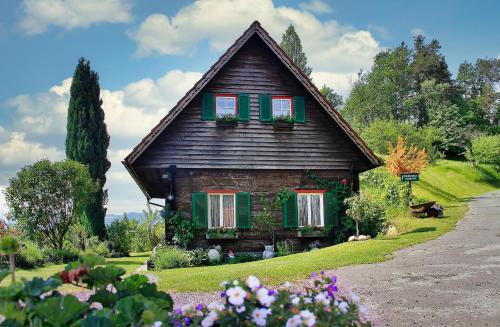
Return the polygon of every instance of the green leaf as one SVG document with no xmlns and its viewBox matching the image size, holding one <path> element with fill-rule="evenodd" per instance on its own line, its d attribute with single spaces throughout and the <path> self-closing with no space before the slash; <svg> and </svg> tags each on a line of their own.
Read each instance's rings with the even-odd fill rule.
<svg viewBox="0 0 500 327">
<path fill-rule="evenodd" d="M 25 319 L 25 312 L 17 307 L 16 303 L 14 302 L 0 301 L 0 314 L 7 319 L 0 325 L 3 326 L 23 326 Z"/>
<path fill-rule="evenodd" d="M 98 290 L 95 294 L 90 297 L 88 302 L 97 302 L 101 303 L 104 307 L 113 308 L 117 300 L 117 296 L 114 294 L 105 290 L 100 289 L 102 290 Z"/>
<path fill-rule="evenodd" d="M 107 318 L 95 316 L 90 316 L 81 321 L 80 326 L 83 327 L 105 327 L 112 326 L 111 320 Z"/>
<path fill-rule="evenodd" d="M 58 288 L 62 284 L 60 280 L 51 277 L 45 280 L 39 277 L 35 277 L 30 281 L 24 281 L 25 285 L 24 289 L 26 296 L 35 297 L 47 292 Z"/>
<path fill-rule="evenodd" d="M 113 283 L 119 280 L 121 276 L 125 274 L 125 270 L 123 268 L 113 265 L 107 265 L 109 266 L 99 267 L 95 268 L 90 271 L 88 276 L 84 280 L 88 285 L 89 287 L 96 286 L 105 286 L 109 284 Z"/>
<path fill-rule="evenodd" d="M 83 313 L 88 310 L 89 306 L 87 304 L 81 303 L 74 295 L 67 295 L 62 297 L 54 297 L 48 298 L 34 306 L 34 311 L 47 322 L 56 327 L 62 326 L 76 319 Z"/>
<path fill-rule="evenodd" d="M 8 270 L 0 270 L 0 282 L 4 280 L 2 279 L 5 279 L 10 273 L 10 271 Z"/>
<path fill-rule="evenodd" d="M 142 275 L 135 274 L 135 275 L 130 276 L 125 279 L 120 283 L 115 286 L 118 292 L 119 291 L 125 291 L 132 295 L 138 293 L 142 286 L 147 284 L 148 283 L 148 279 L 146 276 Z"/>
<path fill-rule="evenodd" d="M 83 254 L 79 256 L 79 262 L 84 265 L 88 267 L 89 269 L 94 267 L 98 265 L 102 265 L 105 264 L 105 258 L 101 256 L 93 255 L 87 255 Z"/>
<path fill-rule="evenodd" d="M 140 320 L 141 315 L 145 308 L 145 303 L 146 299 L 141 295 L 135 295 L 133 296 L 129 296 L 119 300 L 115 307 L 115 311 L 117 314 L 117 320 L 123 322 L 134 323 Z"/>
<path fill-rule="evenodd" d="M 11 299 L 15 298 L 23 291 L 24 287 L 24 285 L 20 282 L 16 282 L 9 285 L 11 286 L 5 287 L 0 287 L 0 299 Z"/>
</svg>

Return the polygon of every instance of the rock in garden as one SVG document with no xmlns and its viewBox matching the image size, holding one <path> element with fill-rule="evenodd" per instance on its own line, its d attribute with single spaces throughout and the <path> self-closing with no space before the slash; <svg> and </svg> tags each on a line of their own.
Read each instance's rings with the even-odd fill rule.
<svg viewBox="0 0 500 327">
<path fill-rule="evenodd" d="M 368 236 L 363 235 L 359 235 L 358 239 L 356 240 L 361 241 L 370 239 L 368 237 Z"/>
<path fill-rule="evenodd" d="M 208 258 L 210 263 L 217 263 L 221 262 L 221 256 L 220 252 L 216 249 L 210 249 L 208 252 Z"/>
<path fill-rule="evenodd" d="M 351 236 L 348 238 L 348 242 L 356 241 L 357 240 L 356 236 L 352 235 L 354 236 Z"/>
</svg>

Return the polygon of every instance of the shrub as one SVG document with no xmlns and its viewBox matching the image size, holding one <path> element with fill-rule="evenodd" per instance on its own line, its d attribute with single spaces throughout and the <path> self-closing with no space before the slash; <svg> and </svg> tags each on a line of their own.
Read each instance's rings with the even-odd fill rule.
<svg viewBox="0 0 500 327">
<path fill-rule="evenodd" d="M 360 234 L 369 235 L 375 238 L 379 232 L 383 229 L 386 218 L 385 214 L 385 210 L 382 204 L 374 200 L 362 193 L 360 193 L 346 199 L 345 202 L 348 207 L 346 211 L 347 215 L 355 221 L 356 225 L 356 236 L 359 236 Z"/>
<path fill-rule="evenodd" d="M 143 210 L 143 220 L 139 221 L 134 220 L 130 220 L 130 227 L 132 238 L 132 251 L 139 252 L 151 251 L 156 246 L 163 243 L 165 230 L 163 218 L 160 215 L 158 210 L 152 210 L 150 206 L 148 205 L 146 210 Z"/>
<path fill-rule="evenodd" d="M 201 248 L 200 248 L 195 249 L 190 251 L 187 251 L 190 257 L 191 266 L 199 266 L 204 265 L 208 263 L 208 251 L 205 250 Z"/>
<path fill-rule="evenodd" d="M 165 246 L 157 249 L 154 255 L 150 256 L 156 270 L 168 269 L 185 267 L 189 267 L 191 264 L 191 258 L 190 254 L 186 251 L 177 247 L 173 246 Z"/>
<path fill-rule="evenodd" d="M 174 236 L 173 238 L 173 242 L 180 247 L 185 249 L 192 241 L 194 237 L 194 225 L 192 221 L 187 219 L 185 213 L 178 211 L 169 217 L 169 224 L 172 228 Z"/>
<path fill-rule="evenodd" d="M 47 261 L 46 255 L 43 252 L 34 242 L 28 240 L 20 242 L 22 243 L 15 257 L 15 263 L 16 267 L 23 269 L 32 269 L 40 267 L 44 265 Z M 5 269 L 9 268 L 8 257 L 6 256 L 2 256 L 1 264 L 1 268 Z"/>
<path fill-rule="evenodd" d="M 251 262 L 259 260 L 261 260 L 261 258 L 260 258 L 255 255 L 248 253 L 238 253 L 240 254 L 236 254 L 234 258 L 231 258 L 227 260 L 227 263 L 232 264 L 243 263 L 247 262 Z"/>
<path fill-rule="evenodd" d="M 293 244 L 291 240 L 286 240 L 282 241 L 278 241 L 276 244 L 277 252 L 277 256 L 286 256 L 292 254 L 293 254 L 294 250 L 293 249 Z"/>
<path fill-rule="evenodd" d="M 84 254 L 91 254 L 104 257 L 109 257 L 110 255 L 109 245 L 108 242 L 104 241 L 100 241 L 97 236 L 91 236 L 93 237 L 89 237 L 86 243 Z"/>
<path fill-rule="evenodd" d="M 57 249 L 48 248 L 44 250 L 44 253 L 47 259 L 47 262 L 54 264 L 58 264 L 67 263 L 78 259 L 78 258 L 79 253 L 74 249 L 69 248 Z"/>
<path fill-rule="evenodd" d="M 403 137 L 399 137 L 396 146 L 389 142 L 389 156 L 386 161 L 386 166 L 393 175 L 398 176 L 403 173 L 419 173 L 427 166 L 427 153 L 425 149 L 419 149 L 415 146 L 406 146 L 405 141 Z"/>
<path fill-rule="evenodd" d="M 500 134 L 496 135 L 492 135 L 488 136 L 482 135 L 472 139 L 471 145 L 466 154 L 467 159 L 472 162 L 476 164 L 492 164 L 500 167 Z"/>
<path fill-rule="evenodd" d="M 132 242 L 132 238 L 130 226 L 130 222 L 125 213 L 122 218 L 113 221 L 107 228 L 107 232 L 109 245 L 112 256 L 128 256 L 131 251 Z"/>
</svg>

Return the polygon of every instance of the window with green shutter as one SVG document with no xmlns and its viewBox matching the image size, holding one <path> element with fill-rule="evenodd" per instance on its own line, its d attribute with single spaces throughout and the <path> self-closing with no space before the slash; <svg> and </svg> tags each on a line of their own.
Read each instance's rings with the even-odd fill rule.
<svg viewBox="0 0 500 327">
<path fill-rule="evenodd" d="M 272 121 L 272 110 L 271 99 L 271 95 L 267 95 L 261 94 L 263 95 L 259 95 L 259 113 L 260 121 L 264 122 L 268 122 Z"/>
<path fill-rule="evenodd" d="M 215 120 L 215 112 L 214 95 L 211 93 L 204 93 L 202 96 L 202 101 L 201 116 L 202 120 Z"/>
<path fill-rule="evenodd" d="M 339 205 L 338 201 L 337 194 L 336 192 L 326 192 L 324 198 L 325 223 L 325 226 L 331 226 L 336 227 L 338 226 L 339 214 Z"/>
<path fill-rule="evenodd" d="M 236 224 L 237 228 L 246 229 L 251 228 L 251 206 L 250 193 L 246 192 L 240 192 L 236 194 L 236 213 L 237 217 Z"/>
<path fill-rule="evenodd" d="M 297 194 L 293 192 L 289 192 L 288 195 L 287 201 L 284 203 L 283 208 L 283 217 L 284 227 L 287 228 L 294 228 L 298 227 L 298 221 L 297 198 Z"/>
<path fill-rule="evenodd" d="M 192 218 L 195 228 L 202 229 L 206 229 L 208 226 L 208 220 L 207 197 L 207 193 L 203 192 L 196 192 L 192 194 Z"/>
<path fill-rule="evenodd" d="M 250 121 L 250 99 L 248 94 L 239 94 L 238 97 L 238 120 L 241 121 L 246 121 L 244 122 Z"/>
<path fill-rule="evenodd" d="M 295 122 L 304 123 L 305 121 L 305 101 L 304 97 L 300 96 L 295 96 L 294 99 L 294 120 Z"/>
</svg>

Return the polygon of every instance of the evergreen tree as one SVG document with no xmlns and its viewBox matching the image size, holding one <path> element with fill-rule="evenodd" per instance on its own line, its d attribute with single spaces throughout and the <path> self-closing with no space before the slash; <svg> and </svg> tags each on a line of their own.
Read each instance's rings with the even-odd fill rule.
<svg viewBox="0 0 500 327">
<path fill-rule="evenodd" d="M 344 104 L 342 95 L 341 95 L 337 93 L 330 87 L 324 84 L 320 90 L 320 92 L 326 99 L 326 100 L 330 102 L 336 110 L 339 110 L 343 105 Z"/>
<path fill-rule="evenodd" d="M 70 98 L 67 121 L 66 158 L 88 165 L 90 176 L 99 183 L 99 190 L 92 195 L 92 200 L 87 203 L 85 210 L 85 214 L 90 224 L 91 232 L 103 239 L 106 233 L 104 219 L 106 212 L 104 205 L 106 201 L 106 191 L 102 189 L 106 181 L 106 172 L 110 167 L 110 163 L 107 159 L 107 149 L 109 145 L 109 137 L 104 120 L 104 113 L 100 96 L 100 90 L 98 74 L 91 70 L 89 61 L 80 58 L 74 74 L 70 91 Z"/>
<path fill-rule="evenodd" d="M 307 64 L 307 58 L 302 48 L 301 41 L 293 25 L 289 25 L 285 32 L 282 36 L 282 40 L 280 46 L 284 51 L 292 60 L 308 77 L 310 77 L 312 70 Z"/>
</svg>

